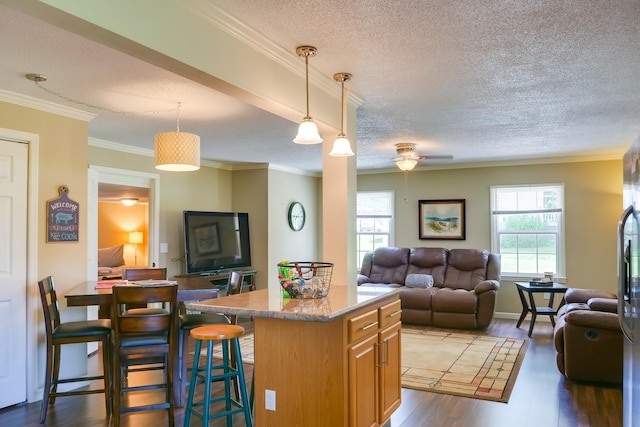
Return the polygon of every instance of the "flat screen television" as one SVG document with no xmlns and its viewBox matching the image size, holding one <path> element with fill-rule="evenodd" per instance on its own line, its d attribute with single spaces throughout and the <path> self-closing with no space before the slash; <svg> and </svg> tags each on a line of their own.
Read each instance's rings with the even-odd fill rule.
<svg viewBox="0 0 640 427">
<path fill-rule="evenodd" d="M 229 270 L 251 266 L 251 257 L 248 213 L 229 212 L 183 211 L 186 274 L 209 274 L 224 270 Z"/>
</svg>

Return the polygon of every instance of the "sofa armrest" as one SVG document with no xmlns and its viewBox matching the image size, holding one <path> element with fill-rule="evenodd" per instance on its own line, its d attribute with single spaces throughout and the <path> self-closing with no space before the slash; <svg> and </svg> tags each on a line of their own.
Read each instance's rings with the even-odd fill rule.
<svg viewBox="0 0 640 427">
<path fill-rule="evenodd" d="M 606 312 L 587 310 L 577 310 L 569 312 L 565 316 L 565 325 L 570 326 L 574 326 L 619 332 L 621 332 L 617 314 Z"/>
<path fill-rule="evenodd" d="M 596 289 L 591 289 L 569 288 L 565 294 L 565 299 L 566 303 L 584 303 L 586 304 L 589 299 L 594 298 L 602 298 L 617 299 L 617 296 L 614 294 L 609 292 Z"/>
<path fill-rule="evenodd" d="M 480 282 L 475 286 L 474 291 L 476 294 L 480 294 L 491 290 L 498 291 L 500 287 L 500 283 L 496 280 L 485 280 Z"/>
<path fill-rule="evenodd" d="M 587 301 L 587 304 L 591 310 L 596 311 L 606 312 L 613 313 L 617 313 L 618 307 L 618 301 L 614 299 L 606 298 L 592 298 Z"/>
<path fill-rule="evenodd" d="M 357 277 L 357 285 L 359 286 L 366 283 L 370 283 L 371 282 L 370 278 L 364 275 L 360 274 L 358 274 Z"/>
</svg>

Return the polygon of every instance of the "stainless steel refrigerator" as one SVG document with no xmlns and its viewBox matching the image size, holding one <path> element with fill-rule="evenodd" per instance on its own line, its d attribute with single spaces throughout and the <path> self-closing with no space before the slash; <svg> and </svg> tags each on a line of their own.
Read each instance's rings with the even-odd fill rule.
<svg viewBox="0 0 640 427">
<path fill-rule="evenodd" d="M 618 313 L 621 328 L 624 334 L 623 413 L 624 427 L 640 426 L 640 323 L 638 317 L 640 310 L 640 160 L 640 138 L 638 138 L 624 157 L 623 212 L 618 225 L 618 258 L 619 262 L 618 281 Z"/>
</svg>

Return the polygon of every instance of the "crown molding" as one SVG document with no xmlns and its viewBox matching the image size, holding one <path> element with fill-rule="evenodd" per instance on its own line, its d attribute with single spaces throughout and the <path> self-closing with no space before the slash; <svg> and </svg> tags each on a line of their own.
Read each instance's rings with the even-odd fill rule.
<svg viewBox="0 0 640 427">
<path fill-rule="evenodd" d="M 602 161 L 622 160 L 624 152 L 618 153 L 590 154 L 575 156 L 569 156 L 546 158 L 516 159 L 494 161 L 461 163 L 444 165 L 428 165 L 418 166 L 408 173 L 426 171 L 447 170 L 481 168 L 492 167 L 526 166 L 548 164 L 572 163 Z M 402 171 L 395 166 L 391 168 L 367 169 L 357 170 L 357 175 L 363 175 L 387 173 L 398 173 Z"/>
<path fill-rule="evenodd" d="M 185 0 L 186 4 L 193 12 L 198 14 L 217 28 L 227 33 L 266 57 L 305 79 L 305 68 L 300 66 L 300 58 L 292 52 L 275 43 L 256 30 L 248 26 L 213 2 L 203 2 L 199 0 Z M 341 86 L 336 84 L 332 76 L 326 76 L 309 64 L 309 80 L 311 84 L 336 97 L 341 98 Z M 349 105 L 356 109 L 363 104 L 364 100 L 352 92 L 349 92 L 347 97 Z"/>
<path fill-rule="evenodd" d="M 51 102 L 42 100 L 28 96 L 8 91 L 0 90 L 0 101 L 38 110 L 58 115 L 88 122 L 97 116 L 96 114 L 65 106 Z"/>
<path fill-rule="evenodd" d="M 154 150 L 143 148 L 133 146 L 100 139 L 90 137 L 88 142 L 90 146 L 112 150 L 121 152 L 149 157 L 154 157 Z M 201 160 L 201 166 L 225 170 L 232 170 L 232 166 L 228 164 L 224 163 L 207 160 Z"/>
</svg>

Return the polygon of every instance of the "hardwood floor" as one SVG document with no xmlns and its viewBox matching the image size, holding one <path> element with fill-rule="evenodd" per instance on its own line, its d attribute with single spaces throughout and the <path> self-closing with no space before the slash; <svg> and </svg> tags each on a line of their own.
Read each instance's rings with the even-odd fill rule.
<svg viewBox="0 0 640 427">
<path fill-rule="evenodd" d="M 553 346 L 551 323 L 537 320 L 531 339 L 527 335 L 529 324 L 526 320 L 518 330 L 515 326 L 516 320 L 495 319 L 489 328 L 480 333 L 487 335 L 529 339 L 529 346 L 508 404 L 503 403 L 403 389 L 401 407 L 391 416 L 391 427 L 441 426 L 463 427 L 577 427 L 622 426 L 622 388 L 572 383 L 564 378 L 557 369 L 555 361 L 556 352 Z"/>
<path fill-rule="evenodd" d="M 613 427 L 622 426 L 622 392 L 620 388 L 571 383 L 565 380 L 556 368 L 551 325 L 547 322 L 537 321 L 532 338 L 527 337 L 528 321 L 524 322 L 520 329 L 516 329 L 514 320 L 495 319 L 487 330 L 473 333 L 528 339 L 530 343 L 508 404 L 427 392 L 403 389 L 401 407 L 392 415 L 390 423 L 391 427 L 529 427 L 551 427 L 602 426 Z M 102 427 L 110 425 L 105 416 L 103 395 L 95 395 L 60 398 L 50 407 L 45 425 L 52 427 Z M 40 406 L 39 402 L 10 408 L 0 411 L 0 426 L 40 426 L 38 421 Z M 167 425 L 166 411 L 153 411 L 123 416 L 121 426 L 152 427 Z M 176 408 L 175 425 L 183 425 L 184 408 Z M 100 357 L 95 355 L 90 357 L 90 366 L 97 370 Z M 234 420 L 234 425 L 244 425 L 242 417 L 238 415 Z M 224 420 L 217 420 L 212 426 L 216 427 L 226 425 Z M 248 364 L 247 379 L 250 383 L 252 371 Z M 251 324 L 243 321 L 242 325 L 251 330 Z M 201 425 L 197 420 L 193 420 L 191 425 Z"/>
</svg>

